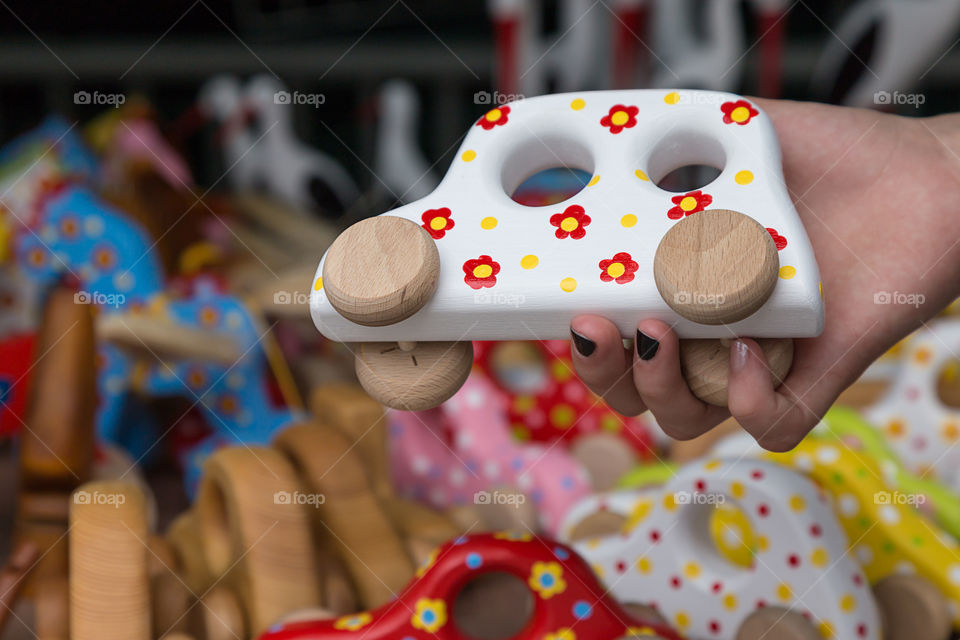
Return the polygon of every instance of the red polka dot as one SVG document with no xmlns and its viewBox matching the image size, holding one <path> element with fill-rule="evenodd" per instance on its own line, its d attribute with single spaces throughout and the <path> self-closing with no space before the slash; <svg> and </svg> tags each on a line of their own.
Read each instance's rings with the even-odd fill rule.
<svg viewBox="0 0 960 640">
<path fill-rule="evenodd" d="M 671 587 L 675 589 L 679 589 L 682 585 L 682 581 L 678 576 L 675 576 L 671 577 L 670 582 Z"/>
<path fill-rule="evenodd" d="M 723 588 L 723 586 L 722 582 L 718 581 L 714 582 L 711 588 L 712 592 L 716 594 L 721 592 Z"/>
<path fill-rule="evenodd" d="M 801 562 L 800 557 L 796 554 L 790 554 L 787 559 L 788 565 L 792 568 L 798 568 Z"/>
<path fill-rule="evenodd" d="M 853 577 L 853 581 L 855 585 L 860 586 L 863 584 L 863 579 L 861 575 L 859 574 L 854 574 Z"/>
<path fill-rule="evenodd" d="M 810 525 L 810 535 L 814 537 L 820 537 L 822 531 L 821 527 L 817 524 Z"/>
<path fill-rule="evenodd" d="M 619 573 L 623 573 L 626 571 L 627 565 L 623 560 L 620 560 L 616 562 L 616 569 Z"/>
<path fill-rule="evenodd" d="M 751 472 L 751 478 L 755 480 L 759 480 L 763 479 L 764 475 L 763 471 L 759 470 L 755 470 Z"/>
<path fill-rule="evenodd" d="M 867 637 L 868 633 L 868 628 L 866 624 L 860 623 L 857 628 L 857 632 L 858 636 L 863 637 Z"/>
<path fill-rule="evenodd" d="M 757 512 L 759 516 L 764 517 L 769 516 L 769 507 L 765 503 L 761 503 L 757 508 Z"/>
<path fill-rule="evenodd" d="M 701 492 L 705 492 L 706 490 L 706 482 L 702 479 L 698 479 L 695 483 L 695 487 L 696 491 Z"/>
<path fill-rule="evenodd" d="M 721 626 L 719 621 L 715 620 L 711 620 L 709 623 L 709 629 L 712 634 L 719 634 L 721 631 Z"/>
<path fill-rule="evenodd" d="M 803 616 L 812 622 L 814 619 L 810 611 L 806 610 L 802 612 Z"/>
<path fill-rule="evenodd" d="M 650 534 L 649 535 L 651 541 L 655 543 L 660 541 L 660 534 L 658 530 L 651 530 Z"/>
<path fill-rule="evenodd" d="M 760 599 L 756 601 L 756 608 L 759 609 L 763 608 L 767 606 L 767 604 L 764 599 Z"/>
</svg>

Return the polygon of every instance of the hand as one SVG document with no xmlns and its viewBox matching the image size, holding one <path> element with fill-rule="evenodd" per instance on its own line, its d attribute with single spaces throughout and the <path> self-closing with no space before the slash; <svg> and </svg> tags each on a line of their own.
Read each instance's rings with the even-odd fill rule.
<svg viewBox="0 0 960 640">
<path fill-rule="evenodd" d="M 761 350 L 753 340 L 743 338 L 732 342 L 727 409 L 707 405 L 693 396 L 681 375 L 677 336 L 665 322 L 640 320 L 635 348 L 625 350 L 619 333 L 610 320 L 587 314 L 573 319 L 574 365 L 582 380 L 614 409 L 629 416 L 649 409 L 667 434 L 679 440 L 694 439 L 731 415 L 767 450 L 789 451 L 805 436 L 844 389 L 857 379 L 873 360 L 960 295 L 960 214 L 960 116 L 952 115 L 923 119 L 901 117 L 864 110 L 807 103 L 755 100 L 773 120 L 783 150 L 785 181 L 812 243 L 820 268 L 826 312 L 825 331 L 820 337 L 796 340 L 793 367 L 781 386 L 775 390 Z M 878 304 L 874 295 L 881 292 L 912 294 L 920 304 Z"/>
</svg>

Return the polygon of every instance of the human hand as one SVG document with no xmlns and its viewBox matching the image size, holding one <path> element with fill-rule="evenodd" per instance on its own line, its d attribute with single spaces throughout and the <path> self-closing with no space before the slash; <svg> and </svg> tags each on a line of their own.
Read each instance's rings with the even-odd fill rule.
<svg viewBox="0 0 960 640">
<path fill-rule="evenodd" d="M 678 336 L 664 321 L 641 319 L 634 348 L 625 349 L 615 325 L 601 316 L 579 315 L 571 324 L 575 369 L 586 384 L 615 410 L 631 416 L 649 409 L 667 434 L 682 441 L 702 435 L 731 414 L 766 450 L 783 451 L 793 448 L 810 430 L 838 396 L 875 358 L 939 311 L 960 293 L 960 218 L 955 210 L 960 194 L 960 115 L 921 119 L 907 118 L 865 110 L 808 103 L 757 99 L 756 103 L 772 118 L 782 147 L 785 182 L 815 250 L 820 269 L 826 310 L 825 331 L 818 338 L 796 339 L 793 366 L 777 390 L 757 342 L 743 337 L 732 342 L 727 409 L 705 404 L 692 394 L 681 374 Z M 878 304 L 874 295 L 883 292 L 909 294 L 920 304 Z"/>
</svg>

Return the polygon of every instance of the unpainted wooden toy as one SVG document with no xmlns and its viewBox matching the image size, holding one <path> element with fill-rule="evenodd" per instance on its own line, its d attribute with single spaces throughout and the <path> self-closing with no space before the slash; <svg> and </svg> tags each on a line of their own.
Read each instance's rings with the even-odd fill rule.
<svg viewBox="0 0 960 640">
<path fill-rule="evenodd" d="M 433 407 L 450 397 L 464 381 L 472 363 L 469 340 L 566 339 L 574 316 L 590 312 L 611 318 L 625 338 L 634 336 L 638 319 L 653 317 L 669 323 L 684 340 L 680 351 L 686 377 L 695 394 L 713 404 L 726 404 L 726 345 L 719 340 L 742 336 L 760 338 L 776 381 L 787 373 L 793 354 L 787 338 L 816 336 L 822 331 L 824 318 L 818 269 L 809 240 L 784 186 L 778 142 L 770 120 L 754 103 L 733 94 L 693 91 L 640 90 L 547 95 L 493 108 L 475 123 L 440 186 L 430 196 L 347 228 L 328 249 L 317 269 L 310 300 L 312 318 L 322 334 L 338 342 L 357 342 L 357 371 L 362 384 L 376 399 L 393 408 L 417 410 Z M 529 208 L 512 200 L 510 195 L 528 176 L 558 165 L 589 171 L 593 175 L 584 190 L 557 204 Z M 677 193 L 656 186 L 664 176 L 683 166 L 704 164 L 722 169 L 718 178 L 698 189 Z"/>
<path fill-rule="evenodd" d="M 497 617 L 516 618 L 521 622 L 510 632 L 495 636 L 520 640 L 562 640 L 575 637 L 586 637 L 596 640 L 614 640 L 622 637 L 679 640 L 680 636 L 666 625 L 633 616 L 606 594 L 584 561 L 567 546 L 528 534 L 502 533 L 460 537 L 438 548 L 420 569 L 416 578 L 398 595 L 398 600 L 373 611 L 324 620 L 303 620 L 275 626 L 260 636 L 259 640 L 327 639 L 348 637 L 375 640 L 406 638 L 421 640 L 432 638 L 452 640 L 467 637 L 492 637 L 479 635 L 460 615 L 461 596 L 474 584 L 492 575 L 502 575 L 523 585 L 523 596 L 494 609 Z M 486 618 L 492 613 L 488 606 Z"/>
</svg>

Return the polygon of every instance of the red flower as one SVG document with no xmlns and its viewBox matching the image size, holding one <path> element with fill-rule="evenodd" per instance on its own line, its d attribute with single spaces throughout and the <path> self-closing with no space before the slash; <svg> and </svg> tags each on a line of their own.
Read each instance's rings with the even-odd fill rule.
<svg viewBox="0 0 960 640">
<path fill-rule="evenodd" d="M 557 227 L 555 234 L 558 239 L 563 239 L 569 237 L 576 239 L 580 239 L 584 237 L 586 233 L 586 228 L 591 222 L 591 218 L 585 212 L 582 206 L 578 205 L 571 205 L 562 213 L 553 214 L 549 221 L 551 225 Z"/>
<path fill-rule="evenodd" d="M 631 128 L 637 124 L 638 107 L 634 106 L 626 106 L 621 104 L 617 104 L 610 108 L 609 114 L 600 119 L 601 125 L 609 128 L 612 134 L 616 134 L 620 132 L 625 128 Z"/>
<path fill-rule="evenodd" d="M 770 234 L 774 241 L 777 249 L 779 251 L 783 249 L 787 246 L 787 239 L 779 234 L 774 228 L 767 228 L 767 230 Z"/>
<path fill-rule="evenodd" d="M 668 218 L 675 220 L 702 211 L 713 202 L 712 196 L 701 192 L 700 189 L 680 195 L 674 196 L 671 200 L 675 206 L 668 210 Z"/>
<path fill-rule="evenodd" d="M 726 102 L 721 105 L 721 110 L 724 115 L 723 122 L 727 124 L 735 123 L 739 125 L 745 125 L 754 117 L 759 115 L 759 111 L 755 108 L 746 100 L 738 100 L 734 102 Z"/>
<path fill-rule="evenodd" d="M 625 284 L 630 282 L 635 278 L 635 273 L 638 269 L 638 263 L 632 259 L 629 253 L 621 252 L 614 255 L 611 259 L 601 260 L 598 265 L 601 270 L 600 279 L 604 282 L 609 282 L 614 281 L 618 284 Z"/>
<path fill-rule="evenodd" d="M 429 209 L 422 214 L 423 228 L 426 229 L 433 239 L 439 239 L 443 238 L 446 232 L 454 227 L 455 223 L 451 216 L 451 210 L 445 207 L 437 209 Z"/>
<path fill-rule="evenodd" d="M 507 123 L 510 110 L 510 106 L 501 106 L 490 110 L 477 121 L 476 125 L 481 127 L 486 130 L 490 130 L 497 126 L 503 125 Z"/>
<path fill-rule="evenodd" d="M 476 289 L 493 287 L 496 283 L 496 276 L 500 270 L 501 266 L 488 255 L 481 255 L 478 259 L 467 260 L 462 267 L 465 274 L 464 280 L 471 288 Z"/>
</svg>

